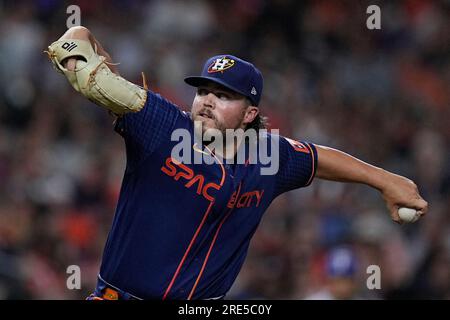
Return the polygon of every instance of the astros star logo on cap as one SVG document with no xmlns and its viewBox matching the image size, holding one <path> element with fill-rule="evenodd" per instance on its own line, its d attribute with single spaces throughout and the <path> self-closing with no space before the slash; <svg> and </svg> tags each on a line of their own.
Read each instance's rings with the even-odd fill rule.
<svg viewBox="0 0 450 320">
<path fill-rule="evenodd" d="M 227 69 L 232 67 L 235 63 L 236 62 L 232 59 L 228 58 L 225 56 L 224 57 L 218 58 L 210 65 L 208 69 L 208 73 L 221 72 L 222 72 Z"/>
</svg>

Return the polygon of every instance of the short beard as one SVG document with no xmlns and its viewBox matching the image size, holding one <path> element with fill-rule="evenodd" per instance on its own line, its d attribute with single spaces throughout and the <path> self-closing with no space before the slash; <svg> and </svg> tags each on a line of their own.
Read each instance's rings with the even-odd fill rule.
<svg viewBox="0 0 450 320">
<path fill-rule="evenodd" d="M 191 120 L 196 121 L 201 121 L 202 123 L 202 135 L 206 135 L 204 134 L 209 130 L 219 130 L 224 138 L 225 139 L 226 134 L 226 130 L 229 129 L 236 130 L 241 128 L 240 124 L 241 124 L 245 116 L 246 109 L 244 108 L 241 113 L 240 116 L 237 126 L 232 128 L 228 127 L 221 122 L 219 122 L 215 116 L 211 113 L 205 110 L 201 110 L 204 112 L 205 111 L 211 116 L 210 121 L 211 119 L 214 123 L 214 127 L 207 127 L 204 125 L 205 121 L 203 119 L 203 121 L 198 118 L 200 112 L 198 112 L 194 117 L 191 112 Z M 207 142 L 203 142 L 207 145 L 212 142 L 205 143 Z"/>
</svg>

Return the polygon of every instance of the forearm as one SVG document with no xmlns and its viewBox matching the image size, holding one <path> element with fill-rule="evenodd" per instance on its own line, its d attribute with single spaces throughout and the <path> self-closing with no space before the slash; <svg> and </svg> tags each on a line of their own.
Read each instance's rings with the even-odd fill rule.
<svg viewBox="0 0 450 320">
<path fill-rule="evenodd" d="M 328 180 L 359 183 L 368 185 L 379 190 L 383 197 L 391 214 L 391 218 L 397 222 L 401 221 L 398 214 L 398 208 L 401 207 L 413 208 L 419 211 L 419 215 L 424 215 L 428 209 L 428 204 L 420 195 L 417 187 L 415 183 L 409 179 L 369 164 L 338 150 L 326 147 L 316 145 L 318 156 L 318 164 L 316 177 Z"/>
<path fill-rule="evenodd" d="M 334 149 L 318 145 L 316 145 L 318 156 L 318 165 L 316 177 L 328 180 L 343 182 L 350 182 L 366 184 L 381 191 L 386 175 L 390 175 L 390 173 L 378 167 L 369 164 L 341 151 Z"/>
</svg>

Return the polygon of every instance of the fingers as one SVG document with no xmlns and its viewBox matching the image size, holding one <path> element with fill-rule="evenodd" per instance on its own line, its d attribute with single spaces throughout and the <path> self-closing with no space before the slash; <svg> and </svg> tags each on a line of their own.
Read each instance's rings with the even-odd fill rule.
<svg viewBox="0 0 450 320">
<path fill-rule="evenodd" d="M 70 58 L 63 61 L 63 65 L 67 70 L 71 71 L 75 71 L 77 59 L 75 58 Z"/>
<path fill-rule="evenodd" d="M 414 200 L 412 204 L 411 203 L 411 208 L 413 208 L 417 210 L 421 216 L 426 214 L 428 210 L 428 202 L 419 196 L 419 199 Z"/>
<path fill-rule="evenodd" d="M 418 209 L 417 209 L 420 215 L 421 216 L 426 215 L 428 211 L 428 202 L 422 199 L 423 203 L 422 207 Z"/>
<path fill-rule="evenodd" d="M 391 206 L 389 206 L 389 208 L 391 215 L 391 219 L 396 223 L 401 225 L 403 222 L 399 216 L 398 211 L 399 207 L 395 205 Z"/>
<path fill-rule="evenodd" d="M 397 209 L 402 206 L 415 209 L 418 213 L 420 217 L 426 214 L 428 210 L 428 202 L 424 200 L 421 196 L 419 192 L 418 186 L 411 180 L 409 180 L 411 188 L 410 191 L 410 195 L 409 200 L 404 202 L 405 203 L 396 203 L 397 207 Z"/>
<path fill-rule="evenodd" d="M 399 205 L 390 205 L 388 206 L 391 214 L 391 219 L 395 222 L 401 225 L 405 222 L 400 218 L 398 211 L 400 207 L 405 207 L 415 209 L 417 213 L 417 217 L 416 220 L 412 221 L 413 222 L 417 221 L 419 219 L 427 213 L 428 209 L 428 202 L 423 199 L 419 196 L 421 198 Z"/>
<path fill-rule="evenodd" d="M 412 208 L 416 209 L 420 216 L 422 216 L 426 214 L 428 210 L 428 202 L 423 199 L 420 195 L 418 187 L 415 183 L 411 181 L 413 185 L 415 195 L 415 199 L 412 202 L 410 206 Z"/>
</svg>

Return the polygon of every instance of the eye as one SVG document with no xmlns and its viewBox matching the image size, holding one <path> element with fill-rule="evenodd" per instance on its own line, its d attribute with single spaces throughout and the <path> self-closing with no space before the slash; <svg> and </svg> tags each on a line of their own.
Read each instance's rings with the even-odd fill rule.
<svg viewBox="0 0 450 320">
<path fill-rule="evenodd" d="M 224 100 L 228 100 L 230 99 L 230 95 L 227 94 L 222 92 L 217 92 L 216 95 L 219 99 Z"/>
<path fill-rule="evenodd" d="M 197 90 L 197 94 L 200 96 L 204 96 L 208 94 L 208 90 L 207 90 L 203 88 L 198 88 Z"/>
</svg>

